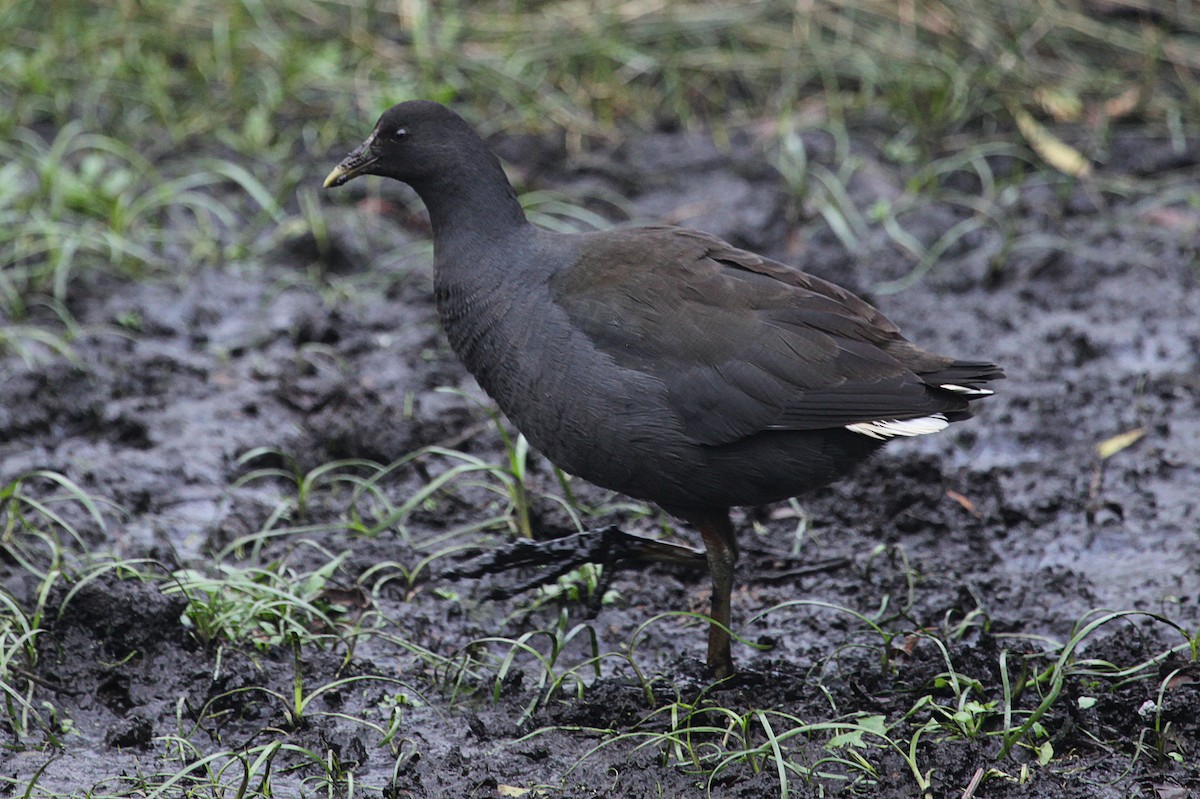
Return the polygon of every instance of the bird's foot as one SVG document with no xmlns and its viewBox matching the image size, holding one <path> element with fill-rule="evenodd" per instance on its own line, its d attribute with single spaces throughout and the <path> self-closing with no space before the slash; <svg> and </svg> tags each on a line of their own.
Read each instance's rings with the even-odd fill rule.
<svg viewBox="0 0 1200 799">
<path fill-rule="evenodd" d="M 513 585 L 492 588 L 487 595 L 488 599 L 504 599 L 552 583 L 565 574 L 587 563 L 613 567 L 638 561 L 679 563 L 701 569 L 708 568 L 705 553 L 685 547 L 627 533 L 614 525 L 544 541 L 521 539 L 484 554 L 462 565 L 443 572 L 442 576 L 452 579 L 473 578 L 519 568 L 547 566 L 530 580 Z"/>
</svg>

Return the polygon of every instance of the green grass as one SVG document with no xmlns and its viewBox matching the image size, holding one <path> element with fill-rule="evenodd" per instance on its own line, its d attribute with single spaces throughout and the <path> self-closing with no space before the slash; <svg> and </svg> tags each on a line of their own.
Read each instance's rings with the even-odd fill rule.
<svg viewBox="0 0 1200 799">
<path fill-rule="evenodd" d="M 358 576 L 346 568 L 352 550 L 331 551 L 329 543 L 369 539 L 369 528 L 345 524 L 381 512 L 402 530 L 405 518 L 380 499 L 409 491 L 401 469 L 338 461 L 300 477 L 286 470 L 260 472 L 230 491 L 248 491 L 264 480 L 305 487 L 310 525 L 281 529 L 283 514 L 269 513 L 259 535 L 228 545 L 214 569 L 169 572 L 151 561 L 113 561 L 102 553 L 92 554 L 73 516 L 106 525 L 102 504 L 59 475 L 42 471 L 12 483 L 3 491 L 4 552 L 40 585 L 29 602 L 0 591 L 0 721 L 23 749 L 73 746 L 73 722 L 46 700 L 46 688 L 28 675 L 37 675 L 47 612 L 61 614 L 84 585 L 103 576 L 136 580 L 188 600 L 181 620 L 219 673 L 237 656 L 291 667 L 261 670 L 195 708 L 180 698 L 178 730 L 157 738 L 141 769 L 94 786 L 92 796 L 168 795 L 175 790 L 266 796 L 302 785 L 308 790 L 379 790 L 379 776 L 359 787 L 357 762 L 315 745 L 303 732 L 331 721 L 350 725 L 401 768 L 415 752 L 405 732 L 414 724 L 447 723 L 442 713 L 496 702 L 512 709 L 514 728 L 533 727 L 526 740 L 559 731 L 600 740 L 578 760 L 577 769 L 602 750 L 655 751 L 663 767 L 682 771 L 704 790 L 719 782 L 765 777 L 781 798 L 823 789 L 867 795 L 883 781 L 889 758 L 899 757 L 916 796 L 934 796 L 938 782 L 927 764 L 931 749 L 972 745 L 981 759 L 977 781 L 1028 782 L 1037 768 L 1053 767 L 1059 756 L 1052 731 L 1075 713 L 1138 683 L 1155 700 L 1139 741 L 1105 740 L 1102 725 L 1082 732 L 1133 761 L 1169 762 L 1181 757 L 1163 708 L 1171 681 L 1200 656 L 1200 635 L 1159 614 L 1130 611 L 1088 613 L 1063 641 L 994 635 L 982 613 L 923 629 L 912 625 L 912 570 L 900 558 L 901 594 L 879 596 L 870 612 L 823 601 L 789 601 L 761 612 L 776 625 L 796 614 L 842 617 L 837 647 L 799 679 L 829 702 L 824 713 L 753 704 L 753 693 L 715 691 L 712 685 L 681 687 L 656 676 L 640 644 L 657 626 L 684 624 L 697 634 L 704 626 L 693 614 L 670 612 L 649 618 L 615 650 L 605 649 L 592 622 L 577 619 L 587 587 L 558 592 L 552 610 L 529 610 L 535 625 L 512 637 L 504 631 L 465 643 L 453 657 L 437 653 L 406 636 L 405 613 L 388 592 L 397 579 L 413 590 L 414 561 L 371 567 Z M 598 683 L 615 680 L 641 688 L 643 717 L 604 728 L 535 726 L 545 707 L 587 699 Z M 1116 626 L 1134 623 L 1156 627 L 1179 642 L 1136 662 L 1113 662 L 1086 655 L 1087 645 Z M 490 494 L 512 517 L 515 507 L 500 478 L 490 487 L 450 465 L 445 472 L 429 471 L 422 479 L 434 487 L 423 503 Z M 845 713 L 823 675 L 845 671 L 876 677 L 879 711 Z M 409 530 L 412 557 L 427 564 L 455 548 L 444 536 L 434 535 L 427 546 Z M 222 731 L 251 711 L 261 726 L 253 741 L 231 748 Z M 367 649 L 374 665 L 396 656 L 416 666 L 395 674 L 352 666 Z M 905 665 L 914 652 L 925 652 L 941 663 L 910 684 Z M 353 713 L 340 708 L 348 692 L 368 699 Z M 993 640 L 991 660 L 977 657 L 978 636 Z M 427 457 L 456 461 L 445 453 L 426 452 Z M 491 468 L 509 476 L 512 463 Z M 594 573 L 571 578 L 587 583 Z"/>
<path fill-rule="evenodd" d="M 194 2 L 94 3 L 64 0 L 49 13 L 34 3 L 9 4 L 0 16 L 4 39 L 0 91 L 6 110 L 0 129 L 0 315 L 9 323 L 40 322 L 6 330 L 0 344 L 31 359 L 64 353 L 76 331 L 53 320 L 68 317 L 73 286 L 107 273 L 127 279 L 254 259 L 283 236 L 310 229 L 320 242 L 322 226 L 312 195 L 330 156 L 357 142 L 380 110 L 397 100 L 421 96 L 456 103 L 487 129 L 567 130 L 570 147 L 583 148 L 588 137 L 617 138 L 626 125 L 711 124 L 719 129 L 751 120 L 774 120 L 782 143 L 778 164 L 794 189 L 850 247 L 861 240 L 870 222 L 842 194 L 849 166 L 832 175 L 804 162 L 788 135 L 813 126 L 840 132 L 849 118 L 884 115 L 892 134 L 886 150 L 900 163 L 913 162 L 916 194 L 961 161 L 986 174 L 986 156 L 998 146 L 1017 152 L 1040 143 L 1016 132 L 1013 109 L 1060 121 L 1088 150 L 1101 145 L 1112 125 L 1130 114 L 1175 137 L 1200 123 L 1200 12 L 1182 2 L 1163 8 L 1164 26 L 1096 15 L 1081 3 L 1038 0 L 999 4 L 976 0 L 943 0 L 912 7 L 864 0 L 799 5 L 775 0 L 732 7 L 706 2 L 596 4 L 503 2 L 378 5 L 357 0 Z M 898 222 L 904 207 L 872 211 L 894 241 L 914 258 L 913 280 L 929 269 L 940 253 L 987 218 L 987 189 L 979 212 L 929 247 L 918 244 Z M 546 219 L 579 213 L 559 203 Z"/>
<path fill-rule="evenodd" d="M 95 551 L 77 517 L 102 530 L 112 521 L 103 511 L 104 504 L 58 473 L 41 471 L 21 477 L 0 490 L 0 552 L 9 568 L 28 579 L 22 597 L 0 588 L 0 728 L 7 748 L 50 754 L 79 747 L 72 720 L 49 701 L 55 684 L 43 679 L 42 660 L 65 656 L 46 634 L 87 584 L 98 579 L 137 580 L 153 593 L 186 598 L 180 622 L 200 646 L 218 676 L 225 662 L 249 656 L 248 674 L 255 674 L 253 660 L 290 652 L 291 679 L 273 680 L 266 674 L 211 697 L 202 707 L 188 707 L 188 697 L 179 697 L 178 732 L 154 739 L 153 756 L 136 773 L 119 775 L 92 786 L 88 796 L 171 796 L 175 790 L 231 792 L 254 790 L 269 796 L 275 783 L 312 790 L 353 790 L 355 764 L 340 762 L 335 752 L 290 740 L 291 733 L 327 720 L 359 726 L 365 739 L 400 760 L 412 755 L 401 727 L 411 709 L 432 706 L 409 679 L 352 665 L 356 647 L 370 645 L 425 665 L 429 670 L 446 669 L 452 662 L 408 640 L 403 626 L 379 610 L 385 583 L 365 575 L 360 589 L 344 571 L 348 551 L 334 556 L 316 540 L 335 525 L 292 532 L 292 538 L 241 548 L 250 561 L 227 555 L 213 570 L 167 570 L 151 560 L 115 560 L 102 549 Z M 233 717 L 253 707 L 265 718 L 259 736 L 267 740 L 231 749 L 213 745 Z M 353 715 L 338 710 L 347 693 L 375 697 Z M 333 656 L 334 668 L 315 664 L 326 651 Z M 292 556 L 316 567 L 290 567 Z M 337 487 L 336 481 L 315 488 L 326 493 Z M 24 789 L 35 790 L 41 770 Z M 133 650 L 126 658 L 139 660 L 143 654 Z M 259 558 L 272 542 L 272 556 Z M 0 785 L 17 786 L 6 777 Z"/>
<path fill-rule="evenodd" d="M 105 556 L 92 561 L 79 555 L 87 546 L 79 519 L 103 532 L 107 521 L 99 503 L 66 477 L 50 471 L 36 471 L 0 487 L 0 554 L 28 580 L 24 598 L 5 587 L 0 588 L 0 725 L 11 733 L 18 747 L 62 746 L 62 738 L 71 732 L 72 725 L 47 698 L 37 674 L 53 594 L 66 591 L 64 597 L 53 602 L 59 615 L 70 601 L 78 585 L 114 568 L 124 568 L 126 564 L 115 564 Z"/>
<path fill-rule="evenodd" d="M 0 721 L 12 749 L 47 752 L 77 747 L 72 721 L 48 701 L 48 686 L 37 677 L 42 657 L 55 658 L 54 641 L 44 638 L 48 615 L 60 618 L 85 585 L 100 578 L 136 580 L 153 593 L 185 598 L 180 626 L 198 645 L 215 678 L 239 661 L 245 677 L 199 706 L 180 696 L 177 731 L 153 739 L 150 757 L 136 770 L 93 785 L 91 796 L 169 796 L 176 790 L 270 796 L 274 790 L 354 791 L 357 765 L 311 743 L 304 731 L 332 722 L 361 728 L 360 737 L 394 758 L 398 769 L 413 755 L 410 714 L 428 724 L 442 713 L 423 692 L 441 692 L 450 706 L 476 704 L 529 654 L 545 666 L 525 715 L 537 710 L 545 698 L 584 690 L 586 673 L 597 679 L 600 660 L 620 655 L 599 653 L 590 626 L 572 621 L 563 606 L 552 629 L 511 639 L 498 636 L 470 643 L 453 659 L 412 641 L 393 588 L 411 593 L 425 568 L 446 555 L 475 545 L 480 526 L 494 526 L 516 535 L 529 520 L 521 515 L 528 447 L 521 436 L 507 440 L 509 461 L 497 466 L 456 451 L 428 448 L 387 467 L 362 460 L 332 462 L 303 473 L 276 450 L 258 449 L 244 455 L 245 476 L 229 487 L 230 495 L 274 487 L 282 499 L 263 518 L 260 530 L 227 544 L 212 566 L 169 570 L 150 560 L 115 560 L 91 541 L 120 517 L 63 475 L 43 470 L 21 477 L 0 490 L 0 549 L 6 562 L 38 583 L 30 599 L 0 590 Z M 407 529 L 411 513 L 442 513 L 461 496 L 477 506 L 491 498 L 490 520 L 419 537 Z M 412 559 L 377 563 L 355 574 L 346 567 L 352 550 L 332 551 L 329 546 L 378 537 L 386 528 L 405 544 Z M 243 722 L 247 713 L 263 720 L 253 742 L 233 748 L 223 745 L 227 726 Z M 286 652 L 291 678 L 258 665 L 280 660 Z M 351 714 L 340 709 L 348 693 L 369 698 Z M 410 665 L 397 676 L 377 668 L 394 658 Z M 591 639 L 591 656 L 577 659 L 575 640 Z M 372 666 L 363 672 L 359 652 L 368 648 Z M 249 468 L 265 459 L 288 466 Z M 542 655 L 536 645 L 544 640 L 550 651 Z"/>
<path fill-rule="evenodd" d="M 419 96 L 454 103 L 485 131 L 563 132 L 572 152 L 656 126 L 707 126 L 722 143 L 733 126 L 758 123 L 772 142 L 766 149 L 794 197 L 801 231 L 830 230 L 851 250 L 862 250 L 877 233 L 909 257 L 909 272 L 876 288 L 896 292 L 929 273 L 943 253 L 980 227 L 1006 228 L 1011 184 L 993 170 L 998 157 L 1050 175 L 1048 132 L 1088 156 L 1102 156 L 1107 138 L 1128 118 L 1177 142 L 1200 126 L 1200 11 L 1188 3 L 1161 3 L 1166 24 L 1100 16 L 1085 2 L 959 0 L 714 3 L 450 2 L 371 3 L 364 0 L 129 2 L 6 3 L 0 14 L 0 351 L 26 362 L 72 356 L 71 341 L 90 333 L 73 318 L 89 284 L 106 280 L 186 279 L 200 269 L 256 268 L 284 240 L 306 234 L 328 249 L 330 200 L 315 193 L 326 171 L 392 102 Z M 831 613 L 850 621 L 854 645 L 827 655 L 895 674 L 898 641 L 935 649 L 945 667 L 888 713 L 801 718 L 780 708 L 731 705 L 707 690 L 672 696 L 652 677 L 639 648 L 657 624 L 698 624 L 688 613 L 654 616 L 615 651 L 601 649 L 594 628 L 574 615 L 599 583 L 595 570 L 576 573 L 516 610 L 534 629 L 483 636 L 457 653 L 431 652 L 390 615 L 440 559 L 477 545 L 481 529 L 530 534 L 530 491 L 559 504 L 581 527 L 585 517 L 565 480 L 550 489 L 530 485 L 524 440 L 511 438 L 503 464 L 435 447 L 388 465 L 342 460 L 306 470 L 268 449 L 246 453 L 246 474 L 229 492 L 288 486 L 260 526 L 215 552 L 213 566 L 178 569 L 93 551 L 120 512 L 55 472 L 37 472 L 0 485 L 0 549 L 35 588 L 24 598 L 0 588 L 0 722 L 16 748 L 72 747 L 72 726 L 36 679 L 53 595 L 60 611 L 86 582 L 114 575 L 187 597 L 184 623 L 209 656 L 286 657 L 291 674 L 223 696 L 264 705 L 261 741 L 205 744 L 192 716 L 158 741 L 141 769 L 94 788 L 93 796 L 266 795 L 284 779 L 301 779 L 313 794 L 356 792 L 354 763 L 288 737 L 301 723 L 338 713 L 325 702 L 341 692 L 378 688 L 370 712 L 350 720 L 401 769 L 420 752 L 401 730 L 429 702 L 417 688 L 441 691 L 450 707 L 498 700 L 509 675 L 525 671 L 533 689 L 513 706 L 514 726 L 554 702 L 579 701 L 606 675 L 624 674 L 647 696 L 645 717 L 627 729 L 595 731 L 607 746 L 652 748 L 666 765 L 695 774 L 700 787 L 735 773 L 772 774 L 781 797 L 808 783 L 870 790 L 885 752 L 900 755 L 917 796 L 930 792 L 923 747 L 978 742 L 989 757 L 979 780 L 1016 780 L 1059 756 L 1046 734 L 1046 717 L 1134 681 L 1157 685 L 1147 731 L 1126 756 L 1164 762 L 1176 755 L 1162 697 L 1174 672 L 1157 672 L 1168 654 L 1124 664 L 1088 660 L 1082 646 L 1130 613 L 1091 615 L 1064 641 L 1004 641 L 992 669 L 978 673 L 955 662 L 964 627 L 916 631 L 905 617 L 909 599 L 884 597 L 876 614 L 812 601 L 773 608 L 768 614 Z M 847 129 L 862 121 L 880 130 L 880 150 L 909 177 L 902 196 L 875 208 L 857 208 L 846 187 L 858 168 Z M 322 652 L 347 665 L 364 649 L 387 653 L 422 673 L 420 685 L 375 675 L 309 671 Z M 604 227 L 609 221 L 551 193 L 529 192 L 522 198 L 532 218 L 550 227 Z M 935 198 L 963 216 L 931 243 L 905 230 L 905 214 Z M 1161 191 L 1092 177 L 1106 189 L 1145 198 L 1134 212 L 1198 200 L 1191 180 Z M 407 552 L 354 573 L 346 566 L 354 545 L 392 532 Z M 413 518 L 449 512 L 460 501 L 472 507 L 471 519 L 422 539 Z M 834 164 L 815 163 L 800 135 L 817 129 L 834 137 Z M 380 287 L 317 274 L 331 302 Z M 207 734 L 224 724 L 220 707 L 195 708 Z M 1193 629 L 1172 652 L 1195 663 L 1199 639 Z M 948 190 L 947 175 L 970 173 L 979 191 Z M 1012 235 L 1007 252 L 1049 244 Z M 1045 128 L 1017 127 L 1023 111 Z"/>
<path fill-rule="evenodd" d="M 1089 708 L 1101 697 L 1136 682 L 1155 685 L 1160 707 L 1165 686 L 1179 673 L 1178 669 L 1163 677 L 1159 666 L 1181 655 L 1189 658 L 1200 640 L 1167 618 L 1149 613 L 1096 611 L 1082 618 L 1066 641 L 1041 641 L 1045 649 L 1029 648 L 1016 639 L 1006 641 L 988 672 L 1000 671 L 998 683 L 991 673 L 970 674 L 954 663 L 958 630 L 910 631 L 883 628 L 857 611 L 821 603 L 826 609 L 842 611 L 863 623 L 863 631 L 878 637 L 877 648 L 887 650 L 900 635 L 915 636 L 918 645 L 940 651 L 946 670 L 914 689 L 902 690 L 901 683 L 877 699 L 893 708 L 886 713 L 840 713 L 820 675 L 828 663 L 812 668 L 807 684 L 831 697 L 827 718 L 800 717 L 784 709 L 743 703 L 725 704 L 733 696 L 704 689 L 687 696 L 655 697 L 643 718 L 627 728 L 540 728 L 529 735 L 531 739 L 558 730 L 601 737 L 601 741 L 579 759 L 576 769 L 601 750 L 615 747 L 627 753 L 649 748 L 658 753 L 662 764 L 696 775 L 697 786 L 709 790 L 715 782 L 744 779 L 764 772 L 772 775 L 780 798 L 818 790 L 847 791 L 849 795 L 871 795 L 874 785 L 895 778 L 882 775 L 886 754 L 899 755 L 917 796 L 937 796 L 926 757 L 931 747 L 946 748 L 973 742 L 981 767 L 975 778 L 1022 784 L 1030 780 L 1032 769 L 1049 767 L 1060 754 L 1043 722 L 1052 714 L 1074 716 L 1068 705 Z M 1120 664 L 1080 656 L 1080 651 L 1101 628 L 1139 618 L 1178 634 L 1181 643 L 1139 663 Z M 1088 732 L 1097 747 L 1113 747 L 1132 760 L 1147 756 L 1160 763 L 1180 758 L 1158 714 L 1142 741 L 1109 741 Z M 871 671 L 859 659 L 844 666 L 859 674 Z M 896 674 L 900 668 L 884 665 L 884 674 Z"/>
</svg>

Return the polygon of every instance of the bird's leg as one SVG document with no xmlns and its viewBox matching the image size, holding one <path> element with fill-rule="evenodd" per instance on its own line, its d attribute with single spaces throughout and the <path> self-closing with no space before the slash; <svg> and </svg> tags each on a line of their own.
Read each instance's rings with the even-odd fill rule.
<svg viewBox="0 0 1200 799">
<path fill-rule="evenodd" d="M 731 521 L 727 512 L 718 512 L 698 520 L 697 524 L 705 545 L 712 582 L 711 614 L 712 620 L 709 632 L 707 656 L 707 665 L 716 678 L 721 679 L 731 676 L 735 673 L 731 652 L 731 595 L 734 572 L 738 554 L 737 542 Z"/>
</svg>

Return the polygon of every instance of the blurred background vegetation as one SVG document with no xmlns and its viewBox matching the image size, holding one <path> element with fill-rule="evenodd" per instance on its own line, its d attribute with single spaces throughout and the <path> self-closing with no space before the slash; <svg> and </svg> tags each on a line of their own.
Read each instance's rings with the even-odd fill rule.
<svg viewBox="0 0 1200 799">
<path fill-rule="evenodd" d="M 581 149 L 649 127 L 706 126 L 718 130 L 759 122 L 779 135 L 812 126 L 840 131 L 863 123 L 887 129 L 889 158 L 916 165 L 1001 140 L 1023 149 L 1030 162 L 1080 178 L 1105 157 L 1105 143 L 1115 124 L 1135 124 L 1182 143 L 1200 118 L 1200 8 L 1191 0 L 774 0 L 738 4 L 696 0 L 490 0 L 467 2 L 340 0 L 121 0 L 110 2 L 20 0 L 0 12 L 0 277 L 0 348 L 60 344 L 28 321 L 50 318 L 70 330 L 69 289 L 81 275 L 114 274 L 123 279 L 252 258 L 290 229 L 318 226 L 316 189 L 330 162 L 362 137 L 382 109 L 405 98 L 424 97 L 454 104 L 488 133 L 565 131 L 569 148 Z"/>
</svg>

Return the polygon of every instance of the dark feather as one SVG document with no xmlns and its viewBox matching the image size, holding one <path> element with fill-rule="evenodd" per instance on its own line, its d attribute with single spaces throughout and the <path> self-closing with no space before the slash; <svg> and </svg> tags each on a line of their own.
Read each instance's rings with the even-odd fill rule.
<svg viewBox="0 0 1200 799">
<path fill-rule="evenodd" d="M 886 317 L 851 293 L 801 271 L 736 248 L 712 236 L 677 228 L 659 227 L 589 236 L 573 265 L 552 278 L 553 295 L 573 324 L 618 365 L 650 375 L 664 384 L 685 432 L 699 443 L 719 446 L 768 430 L 817 430 L 870 421 L 917 418 L 936 413 L 958 416 L 967 410 L 967 397 L 938 387 L 939 381 L 974 387 L 999 372 L 988 364 L 962 364 L 912 347 Z"/>
</svg>

